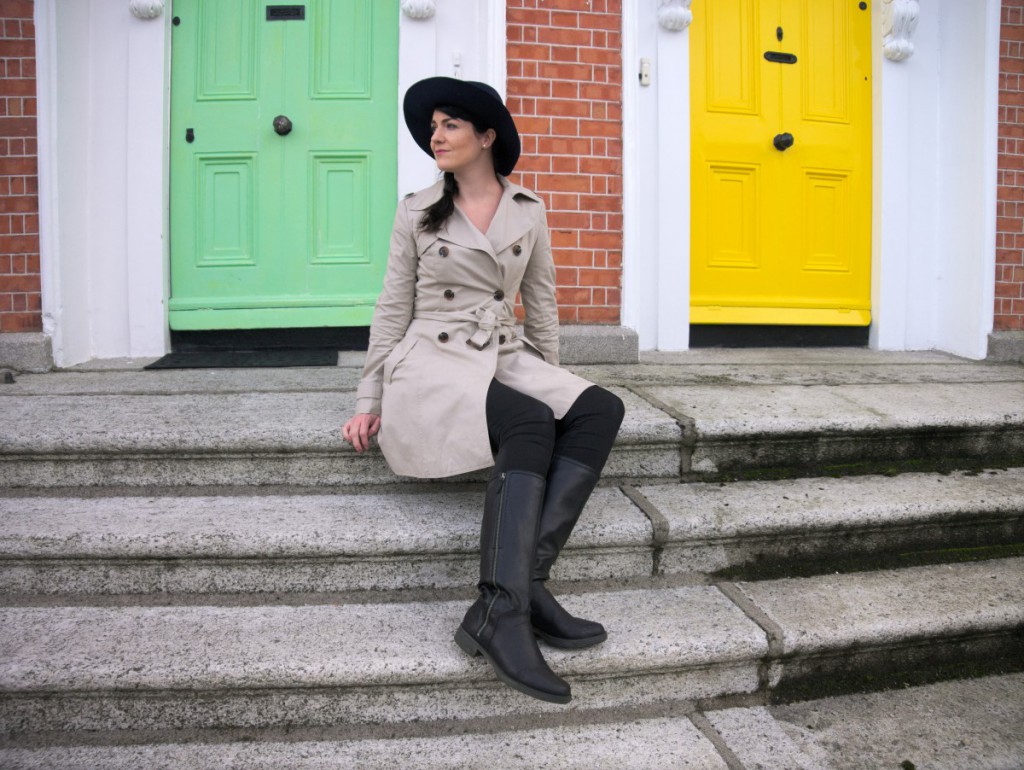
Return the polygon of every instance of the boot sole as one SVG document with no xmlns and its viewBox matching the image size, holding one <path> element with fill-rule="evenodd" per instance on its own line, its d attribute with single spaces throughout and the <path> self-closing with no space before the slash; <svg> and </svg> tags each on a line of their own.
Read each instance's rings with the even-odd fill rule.
<svg viewBox="0 0 1024 770">
<path fill-rule="evenodd" d="M 534 628 L 535 635 L 551 646 L 556 648 L 565 649 L 581 649 L 591 647 L 606 641 L 607 637 L 607 631 L 595 636 L 576 639 L 556 637 Z"/>
<path fill-rule="evenodd" d="M 531 688 L 512 678 L 501 669 L 479 643 L 474 640 L 463 628 L 459 626 L 454 638 L 457 645 L 470 657 L 483 656 L 497 676 L 499 680 L 514 690 L 543 701 L 559 704 L 568 704 L 571 700 L 571 695 L 560 696 Z"/>
</svg>

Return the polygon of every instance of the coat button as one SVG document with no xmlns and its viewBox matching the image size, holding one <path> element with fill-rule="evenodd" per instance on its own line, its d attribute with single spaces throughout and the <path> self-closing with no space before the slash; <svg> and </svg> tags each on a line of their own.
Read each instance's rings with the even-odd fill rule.
<svg viewBox="0 0 1024 770">
<path fill-rule="evenodd" d="M 447 300 L 453 300 L 455 296 L 455 292 L 450 289 L 446 289 L 444 293 L 444 298 Z"/>
<path fill-rule="evenodd" d="M 504 299 L 504 292 L 500 289 L 494 292 L 493 296 L 496 301 L 500 301 Z"/>
<path fill-rule="evenodd" d="M 499 335 L 499 344 L 505 344 L 506 342 L 506 336 L 504 335 Z"/>
<path fill-rule="evenodd" d="M 513 247 L 512 251 L 515 256 L 520 256 L 522 252 L 522 248 L 520 244 L 515 244 Z"/>
<path fill-rule="evenodd" d="M 445 246 L 441 246 L 439 250 L 439 255 L 444 258 L 444 257 L 448 257 L 449 253 L 449 249 Z"/>
<path fill-rule="evenodd" d="M 438 340 L 443 343 L 448 342 L 449 336 L 447 332 L 442 332 L 438 334 Z"/>
</svg>

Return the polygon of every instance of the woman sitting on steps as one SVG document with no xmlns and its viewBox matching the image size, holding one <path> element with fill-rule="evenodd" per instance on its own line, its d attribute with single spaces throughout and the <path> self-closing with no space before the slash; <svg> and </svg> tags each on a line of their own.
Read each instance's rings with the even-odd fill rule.
<svg viewBox="0 0 1024 770">
<path fill-rule="evenodd" d="M 364 373 L 357 394 L 356 414 L 342 427 L 343 437 L 361 453 L 375 434 L 390 468 L 399 475 L 434 478 L 461 474 L 494 465 L 485 496 L 481 534 L 480 594 L 455 633 L 455 641 L 468 655 L 483 655 L 501 680 L 518 691 L 554 703 L 568 703 L 571 687 L 548 667 L 535 638 L 559 648 L 580 648 L 598 644 L 608 637 L 601 623 L 572 617 L 548 591 L 545 582 L 597 482 L 623 418 L 624 406 L 617 396 L 558 367 L 558 325 L 553 264 L 543 202 L 535 194 L 506 180 L 520 156 L 520 140 L 514 121 L 496 91 L 486 84 L 435 76 L 414 84 L 404 98 L 404 119 L 417 144 L 435 159 L 444 179 L 398 204 L 384 285 L 374 315 Z M 517 334 L 513 303 L 518 292 L 525 312 L 524 335 Z"/>
</svg>

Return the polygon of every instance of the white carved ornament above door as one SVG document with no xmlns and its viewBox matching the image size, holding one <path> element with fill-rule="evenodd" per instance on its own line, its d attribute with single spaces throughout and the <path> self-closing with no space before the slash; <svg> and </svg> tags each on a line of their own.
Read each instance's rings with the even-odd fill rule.
<svg viewBox="0 0 1024 770">
<path fill-rule="evenodd" d="M 888 60 L 899 62 L 910 58 L 914 51 L 914 45 L 911 38 L 916 27 L 920 10 L 918 0 L 883 0 L 882 13 L 883 53 Z"/>
</svg>

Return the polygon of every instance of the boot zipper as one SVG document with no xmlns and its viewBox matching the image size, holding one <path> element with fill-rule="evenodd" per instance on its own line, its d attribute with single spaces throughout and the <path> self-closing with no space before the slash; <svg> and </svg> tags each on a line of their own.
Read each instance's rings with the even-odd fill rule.
<svg viewBox="0 0 1024 770">
<path fill-rule="evenodd" d="M 496 577 L 498 566 L 498 549 L 500 538 L 502 518 L 505 507 L 505 497 L 504 493 L 505 487 L 506 473 L 502 472 L 500 475 L 501 488 L 499 494 L 499 500 L 497 517 L 493 547 L 494 553 L 492 568 L 491 585 L 495 586 Z M 480 627 L 477 632 L 477 635 L 481 634 L 488 622 L 494 604 L 498 597 L 498 591 L 495 590 L 491 600 L 488 604 L 487 611 Z"/>
</svg>

